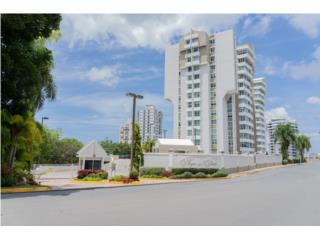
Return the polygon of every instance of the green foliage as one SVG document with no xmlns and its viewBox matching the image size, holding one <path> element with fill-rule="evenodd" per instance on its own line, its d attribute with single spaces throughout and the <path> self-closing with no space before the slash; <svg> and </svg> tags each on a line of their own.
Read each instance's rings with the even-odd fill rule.
<svg viewBox="0 0 320 240">
<path fill-rule="evenodd" d="M 134 129 L 134 152 L 133 161 L 132 165 L 133 169 L 140 169 L 140 166 L 142 166 L 144 162 L 143 161 L 143 153 L 141 144 L 141 140 L 140 127 L 138 123 L 136 123 Z"/>
<path fill-rule="evenodd" d="M 139 178 L 139 172 L 134 169 L 130 172 L 129 178 L 134 180 L 138 180 Z"/>
<path fill-rule="evenodd" d="M 208 177 L 205 173 L 201 172 L 197 172 L 199 173 L 194 174 L 194 178 L 207 178 Z"/>
<path fill-rule="evenodd" d="M 161 176 L 162 174 L 165 170 L 165 168 L 159 167 L 143 167 L 141 168 L 140 169 L 140 175 L 143 176 L 148 175 L 152 175 Z"/>
<path fill-rule="evenodd" d="M 42 137 L 43 141 L 40 147 L 40 155 L 37 159 L 43 164 L 59 164 L 74 163 L 78 161 L 76 154 L 83 146 L 81 142 L 76 139 L 72 138 L 60 138 L 61 134 L 59 130 L 54 129 L 50 129 L 44 126 L 42 130 Z"/>
<path fill-rule="evenodd" d="M 280 145 L 282 157 L 283 160 L 288 160 L 288 149 L 290 145 L 295 143 L 295 139 L 296 131 L 291 124 L 287 123 L 289 124 L 284 124 L 278 125 L 276 130 L 274 134 L 274 141 L 280 143 Z"/>
<path fill-rule="evenodd" d="M 187 179 L 192 178 L 195 176 L 190 172 L 188 171 L 181 174 L 177 175 L 175 175 L 171 176 L 172 179 Z"/>
<path fill-rule="evenodd" d="M 54 30 L 59 30 L 59 26 L 61 19 L 60 14 L 2 14 L 1 19 L 1 61 L 2 59 L 1 80 L 2 88 L 1 105 L 2 109 L 7 109 L 13 115 L 18 114 L 23 116 L 30 112 L 34 113 L 41 108 L 46 99 L 53 100 L 56 95 L 56 87 L 51 72 L 53 65 L 53 58 L 51 50 L 47 49 L 44 44 L 37 44 L 39 39 L 45 39 L 49 38 Z"/>
<path fill-rule="evenodd" d="M 303 162 L 304 160 L 304 153 L 306 149 L 308 151 L 311 147 L 310 139 L 304 135 L 297 135 L 295 139 L 294 145 L 298 151 L 300 156 L 300 161 Z"/>
<path fill-rule="evenodd" d="M 172 170 L 172 174 L 174 175 L 178 175 L 182 174 L 187 171 L 192 173 L 193 174 L 197 174 L 198 172 L 202 172 L 206 174 L 214 174 L 217 170 L 218 169 L 210 168 L 173 168 Z"/>
<path fill-rule="evenodd" d="M 282 160 L 282 164 L 285 165 L 289 164 L 288 163 L 288 160 Z"/>
<path fill-rule="evenodd" d="M 218 171 L 213 174 L 212 173 L 212 177 L 216 178 L 219 177 L 224 177 L 228 176 L 228 171 L 226 169 L 222 168 L 223 169 L 218 169 Z"/>
<path fill-rule="evenodd" d="M 111 181 L 123 181 L 121 180 L 128 178 L 126 176 L 120 175 L 115 175 L 117 176 L 113 176 L 110 180 Z"/>
<path fill-rule="evenodd" d="M 141 177 L 146 178 L 163 178 L 163 176 L 155 175 L 144 175 Z"/>
<path fill-rule="evenodd" d="M 130 153 L 131 149 L 129 144 L 127 143 L 119 143 L 113 142 L 110 140 L 104 140 L 106 141 L 101 141 L 100 144 L 108 154 L 123 156 L 130 156 Z"/>
<path fill-rule="evenodd" d="M 108 175 L 107 173 L 101 174 L 103 173 L 92 173 L 88 175 L 81 180 L 88 181 L 100 181 L 106 179 Z"/>
<path fill-rule="evenodd" d="M 54 31 L 58 31 L 61 18 L 60 14 L 1 14 L 1 88 L 1 138 L 1 164 L 6 166 L 10 169 L 10 173 L 7 179 L 2 179 L 6 184 L 13 183 L 12 178 L 19 178 L 14 181 L 21 179 L 30 177 L 25 172 L 29 173 L 33 162 L 34 157 L 38 154 L 39 148 L 42 138 L 39 130 L 40 126 L 34 119 L 35 112 L 43 106 L 46 99 L 50 100 L 54 100 L 56 95 L 56 87 L 51 72 L 53 65 L 53 58 L 51 50 L 46 48 L 45 43 Z"/>
<path fill-rule="evenodd" d="M 153 139 L 148 139 L 142 146 L 144 152 L 152 152 L 153 147 L 155 144 L 155 140 Z"/>
<path fill-rule="evenodd" d="M 2 155 L 1 160 L 1 164 L 4 164 L 13 170 L 16 163 L 23 165 L 24 169 L 30 170 L 32 166 L 34 155 L 38 152 L 40 144 L 42 140 L 41 135 L 36 122 L 35 122 L 31 113 L 29 113 L 25 116 L 17 115 L 11 115 L 5 108 L 1 112 L 1 128 L 2 132 L 1 134 L 2 140 L 1 151 Z"/>
</svg>

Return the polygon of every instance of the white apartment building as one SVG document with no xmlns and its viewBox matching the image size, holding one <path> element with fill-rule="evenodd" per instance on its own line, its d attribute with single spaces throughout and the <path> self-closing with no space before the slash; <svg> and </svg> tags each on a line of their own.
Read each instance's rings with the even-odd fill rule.
<svg viewBox="0 0 320 240">
<path fill-rule="evenodd" d="M 255 71 L 255 59 L 254 48 L 250 45 L 246 44 L 237 47 L 236 51 L 237 55 L 237 70 L 238 78 L 239 118 L 239 128 L 240 152 L 247 153 L 251 153 L 256 152 L 255 120 L 254 94 L 253 79 Z"/>
<path fill-rule="evenodd" d="M 274 134 L 278 125 L 282 124 L 286 124 L 288 123 L 292 125 L 297 132 L 298 132 L 298 128 L 297 123 L 293 120 L 291 120 L 282 118 L 280 119 L 274 119 L 268 120 L 267 124 L 268 136 L 268 142 L 269 154 L 281 154 L 280 147 L 280 145 L 274 141 Z M 296 157 L 297 155 L 297 151 L 295 147 L 291 145 L 290 145 L 288 150 L 290 158 L 291 157 Z"/>
<path fill-rule="evenodd" d="M 179 43 L 166 47 L 165 58 L 165 98 L 173 104 L 174 117 L 173 122 L 173 137 L 180 139 L 190 139 L 205 153 L 252 153 L 257 151 L 255 128 L 256 128 L 254 99 L 254 90 L 253 79 L 255 71 L 255 59 L 254 48 L 250 45 L 236 46 L 234 32 L 230 30 L 209 35 L 205 32 L 192 30 L 180 39 Z"/>
<path fill-rule="evenodd" d="M 122 143 L 127 143 L 131 144 L 132 136 L 132 120 L 130 119 L 128 119 L 127 122 L 122 125 L 121 125 L 119 133 L 119 142 Z"/>
<path fill-rule="evenodd" d="M 238 97 L 237 84 L 236 53 L 235 40 L 233 31 L 229 30 L 209 36 L 206 32 L 198 31 L 192 31 L 181 38 L 178 44 L 167 47 L 165 54 L 165 98 L 173 103 L 174 119 L 173 134 L 174 138 L 183 139 L 191 139 L 205 153 L 218 153 L 222 152 L 231 153 L 239 152 L 238 111 L 237 106 Z"/>
<path fill-rule="evenodd" d="M 266 135 L 267 135 L 266 131 L 265 110 L 265 101 L 266 89 L 267 87 L 266 82 L 264 78 L 257 78 L 253 80 L 254 90 L 254 97 L 255 113 L 256 135 L 256 142 L 257 152 L 260 153 L 265 153 L 267 152 L 266 139 Z"/>
<path fill-rule="evenodd" d="M 149 139 L 157 140 L 157 139 L 162 137 L 162 121 L 163 115 L 162 117 L 162 112 L 157 110 L 155 106 L 151 105 L 147 105 L 145 108 L 138 111 L 138 118 L 137 120 L 140 125 L 140 129 L 141 133 L 142 143 L 146 142 Z"/>
</svg>

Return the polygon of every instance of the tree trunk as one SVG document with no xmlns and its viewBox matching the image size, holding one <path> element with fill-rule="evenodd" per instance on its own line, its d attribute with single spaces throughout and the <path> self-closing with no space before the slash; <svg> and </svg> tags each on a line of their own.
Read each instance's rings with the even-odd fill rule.
<svg viewBox="0 0 320 240">
<path fill-rule="evenodd" d="M 16 153 L 16 141 L 17 137 L 15 136 L 13 136 L 13 140 L 10 148 L 9 163 L 9 166 L 12 170 L 13 168 L 13 166 Z"/>
</svg>

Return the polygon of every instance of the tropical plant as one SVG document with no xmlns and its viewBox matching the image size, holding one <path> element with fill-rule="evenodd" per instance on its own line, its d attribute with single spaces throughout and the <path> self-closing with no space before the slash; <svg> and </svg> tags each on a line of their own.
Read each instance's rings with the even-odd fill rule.
<svg viewBox="0 0 320 240">
<path fill-rule="evenodd" d="M 114 142 L 110 140 L 106 139 L 106 140 L 100 142 L 100 144 L 108 154 L 123 156 L 130 156 L 130 150 L 131 152 L 130 144 L 126 143 L 120 143 Z"/>
<path fill-rule="evenodd" d="M 142 146 L 142 147 L 145 153 L 146 152 L 152 152 L 153 147 L 155 144 L 155 140 L 153 139 L 148 139 Z"/>
<path fill-rule="evenodd" d="M 294 144 L 295 141 L 296 131 L 290 123 L 286 123 L 288 124 L 282 124 L 278 125 L 274 134 L 274 139 L 275 143 L 279 143 L 283 160 L 288 160 L 288 149 L 290 145 L 290 144 Z"/>
<path fill-rule="evenodd" d="M 140 166 L 142 166 L 144 164 L 143 159 L 144 161 L 143 154 L 141 143 L 140 127 L 139 124 L 136 123 L 135 125 L 134 132 L 134 152 L 133 159 L 132 168 L 139 172 Z M 132 172 L 132 169 L 131 170 Z"/>
<path fill-rule="evenodd" d="M 304 160 L 304 153 L 306 149 L 307 151 L 311 148 L 311 144 L 309 138 L 304 135 L 297 135 L 295 139 L 294 145 L 298 151 L 300 156 L 300 162 L 301 164 Z"/>
</svg>

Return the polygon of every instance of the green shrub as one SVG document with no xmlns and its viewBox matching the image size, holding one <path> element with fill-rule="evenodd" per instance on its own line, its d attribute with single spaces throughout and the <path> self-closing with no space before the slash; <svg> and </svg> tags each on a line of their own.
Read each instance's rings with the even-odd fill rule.
<svg viewBox="0 0 320 240">
<path fill-rule="evenodd" d="M 288 163 L 288 161 L 287 160 L 283 160 L 282 163 L 283 165 L 287 165 Z"/>
<path fill-rule="evenodd" d="M 184 173 L 185 172 L 191 172 L 192 174 L 196 174 L 200 172 L 204 173 L 205 174 L 213 174 L 218 170 L 214 168 L 173 168 L 172 170 L 172 174 L 175 175 L 179 175 Z"/>
<path fill-rule="evenodd" d="M 163 178 L 163 176 L 153 175 L 143 175 L 143 178 Z"/>
<path fill-rule="evenodd" d="M 184 174 L 175 175 L 171 176 L 171 178 L 176 179 L 186 179 L 193 178 L 194 176 L 192 173 L 187 171 L 187 172 L 182 173 Z"/>
<path fill-rule="evenodd" d="M 141 168 L 140 169 L 140 174 L 141 176 L 148 175 L 156 175 L 161 176 L 162 174 L 165 170 L 165 168 L 161 167 L 143 167 Z"/>
<path fill-rule="evenodd" d="M 228 171 L 226 169 L 222 168 L 223 169 L 219 169 L 216 173 L 212 174 L 212 177 L 216 178 L 217 177 L 224 177 L 228 176 Z"/>
<path fill-rule="evenodd" d="M 195 174 L 194 177 L 195 178 L 207 178 L 208 177 L 205 173 L 201 172 L 199 172 Z"/>
<path fill-rule="evenodd" d="M 88 175 L 81 180 L 88 181 L 100 181 L 104 179 L 104 177 L 103 179 L 99 173 L 92 173 Z"/>
<path fill-rule="evenodd" d="M 96 174 L 103 179 L 107 179 L 108 177 L 108 172 L 102 171 L 101 171 L 97 173 Z"/>
<path fill-rule="evenodd" d="M 135 180 L 139 180 L 139 172 L 135 170 L 132 170 L 130 173 L 129 178 Z"/>
<path fill-rule="evenodd" d="M 123 181 L 121 180 L 128 178 L 126 176 L 120 175 L 115 175 L 117 176 L 113 176 L 110 180 L 111 181 Z"/>
</svg>

